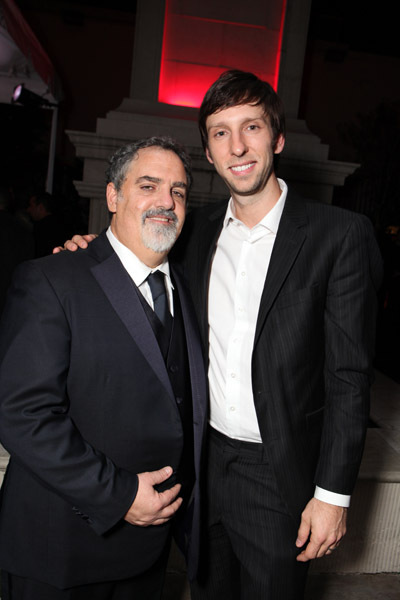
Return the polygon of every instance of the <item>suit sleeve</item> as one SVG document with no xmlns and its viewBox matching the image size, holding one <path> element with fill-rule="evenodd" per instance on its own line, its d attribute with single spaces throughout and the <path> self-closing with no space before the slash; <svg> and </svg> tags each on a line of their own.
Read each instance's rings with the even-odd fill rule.
<svg viewBox="0 0 400 600">
<path fill-rule="evenodd" d="M 319 462 L 316 473 L 316 485 L 332 492 L 350 495 L 355 484 L 362 456 L 369 413 L 369 390 L 372 379 L 372 362 L 374 349 L 377 302 L 377 292 L 382 278 L 382 266 L 380 256 L 370 223 L 365 217 L 355 216 L 341 241 L 329 280 L 326 299 L 324 326 L 325 330 L 325 414 Z"/>
<path fill-rule="evenodd" d="M 71 336 L 69 325 L 60 300 L 36 262 L 22 264 L 16 271 L 2 319 L 0 330 L 0 440 L 16 462 L 28 471 L 47 488 L 60 496 L 80 513 L 86 515 L 88 524 L 99 534 L 104 533 L 122 519 L 135 498 L 138 484 L 136 475 L 116 467 L 112 461 L 85 441 L 69 415 L 69 403 L 67 387 Z"/>
</svg>

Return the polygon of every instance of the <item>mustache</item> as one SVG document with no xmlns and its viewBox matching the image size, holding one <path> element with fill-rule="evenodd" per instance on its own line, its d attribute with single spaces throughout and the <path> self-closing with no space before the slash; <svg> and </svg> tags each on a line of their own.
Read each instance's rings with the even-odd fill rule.
<svg viewBox="0 0 400 600">
<path fill-rule="evenodd" d="M 142 222 L 144 225 L 146 218 L 156 217 L 160 216 L 166 218 L 167 218 L 175 224 L 177 224 L 178 220 L 177 216 L 176 215 L 173 210 L 160 208 L 158 209 L 151 209 L 144 212 L 142 216 Z"/>
</svg>

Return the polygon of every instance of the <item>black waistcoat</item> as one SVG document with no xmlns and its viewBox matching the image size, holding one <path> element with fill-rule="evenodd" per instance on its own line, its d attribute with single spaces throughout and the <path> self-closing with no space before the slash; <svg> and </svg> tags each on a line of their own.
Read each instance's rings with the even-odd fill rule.
<svg viewBox="0 0 400 600">
<path fill-rule="evenodd" d="M 159 491 L 171 487 L 176 481 L 182 484 L 182 496 L 186 501 L 190 495 L 194 482 L 193 430 L 193 417 L 190 375 L 187 348 L 181 306 L 178 294 L 175 290 L 173 295 L 174 307 L 174 315 L 171 333 L 166 330 L 153 310 L 144 298 L 140 291 L 136 288 L 143 306 L 157 339 L 165 361 L 170 381 L 182 422 L 184 440 L 180 465 L 177 473 L 164 484 L 156 486 Z"/>
</svg>

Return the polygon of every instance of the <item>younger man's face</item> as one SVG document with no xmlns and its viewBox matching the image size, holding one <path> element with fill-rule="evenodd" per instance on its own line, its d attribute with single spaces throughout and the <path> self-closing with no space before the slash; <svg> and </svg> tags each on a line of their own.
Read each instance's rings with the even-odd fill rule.
<svg viewBox="0 0 400 600">
<path fill-rule="evenodd" d="M 251 104 L 243 104 L 223 109 L 210 115 L 206 120 L 208 143 L 206 154 L 209 162 L 213 164 L 217 171 L 228 187 L 233 197 L 238 196 L 242 197 L 255 195 L 264 190 L 273 171 L 273 155 L 281 152 L 284 145 L 284 137 L 280 135 L 273 149 L 273 136 L 271 126 L 262 106 Z"/>
</svg>

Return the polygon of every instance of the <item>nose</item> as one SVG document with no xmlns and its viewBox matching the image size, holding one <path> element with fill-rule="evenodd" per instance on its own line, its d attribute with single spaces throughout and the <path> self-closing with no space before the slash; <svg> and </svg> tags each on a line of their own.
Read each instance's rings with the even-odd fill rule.
<svg viewBox="0 0 400 600">
<path fill-rule="evenodd" d="M 236 132 L 231 132 L 231 153 L 236 156 L 241 156 L 247 152 L 247 145 L 244 137 L 241 131 Z"/>
<path fill-rule="evenodd" d="M 174 198 L 170 189 L 164 189 L 160 191 L 160 194 L 157 201 L 157 206 L 161 208 L 163 208 L 167 210 L 172 210 L 175 206 L 175 202 Z"/>
</svg>

